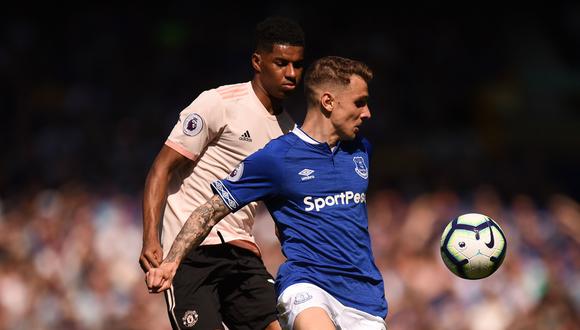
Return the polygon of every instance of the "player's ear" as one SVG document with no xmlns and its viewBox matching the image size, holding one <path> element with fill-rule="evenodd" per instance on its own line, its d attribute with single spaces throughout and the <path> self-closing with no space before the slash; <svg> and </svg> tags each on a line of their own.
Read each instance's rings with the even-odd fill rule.
<svg viewBox="0 0 580 330">
<path fill-rule="evenodd" d="M 334 98 L 331 93 L 327 92 L 323 92 L 321 96 L 321 107 L 330 113 L 333 110 L 335 102 Z"/>
<path fill-rule="evenodd" d="M 256 73 L 257 72 L 261 72 L 261 63 L 262 61 L 261 54 L 254 52 L 252 55 L 251 60 L 252 66 Z"/>
</svg>

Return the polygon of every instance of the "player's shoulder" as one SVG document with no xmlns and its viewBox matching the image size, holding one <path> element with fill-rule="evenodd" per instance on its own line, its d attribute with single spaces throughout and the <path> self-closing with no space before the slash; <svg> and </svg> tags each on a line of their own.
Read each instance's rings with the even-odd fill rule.
<svg viewBox="0 0 580 330">
<path fill-rule="evenodd" d="M 269 141 L 264 148 L 265 149 L 270 152 L 277 153 L 275 154 L 280 155 L 280 153 L 284 153 L 288 151 L 296 143 L 297 139 L 299 139 L 296 135 L 291 132 L 289 132 Z"/>
<path fill-rule="evenodd" d="M 354 139 L 345 143 L 344 144 L 344 148 L 353 152 L 356 151 L 360 151 L 371 154 L 372 146 L 369 140 L 363 136 L 357 135 Z"/>
<path fill-rule="evenodd" d="M 364 147 L 365 151 L 370 152 L 372 148 L 372 144 L 371 143 L 367 138 L 360 136 L 361 137 L 356 137 L 360 139 L 360 144 Z"/>
<path fill-rule="evenodd" d="M 237 83 L 239 84 L 224 85 L 219 87 L 206 90 L 200 93 L 195 99 L 187 111 L 204 112 L 210 112 L 221 113 L 230 107 L 229 105 L 232 100 L 236 102 L 239 97 L 246 97 L 249 83 Z M 217 110 L 221 108 L 221 112 Z"/>
<path fill-rule="evenodd" d="M 273 173 L 270 171 L 277 168 L 284 163 L 288 152 L 292 145 L 288 135 L 292 133 L 288 133 L 277 138 L 271 140 L 263 147 L 249 156 L 246 160 L 246 162 L 251 163 L 261 169 L 265 173 Z"/>
<path fill-rule="evenodd" d="M 292 133 L 287 133 L 269 141 L 265 146 L 260 149 L 250 156 L 250 158 L 255 159 L 260 159 L 260 163 L 261 162 L 265 164 L 279 163 L 284 161 L 288 152 L 292 147 L 295 143 L 295 139 Z"/>
<path fill-rule="evenodd" d="M 223 101 L 228 102 L 236 101 L 242 98 L 246 97 L 250 95 L 250 82 L 243 82 L 245 83 L 240 83 L 224 85 L 218 87 L 211 90 L 209 90 L 213 93 Z"/>
</svg>

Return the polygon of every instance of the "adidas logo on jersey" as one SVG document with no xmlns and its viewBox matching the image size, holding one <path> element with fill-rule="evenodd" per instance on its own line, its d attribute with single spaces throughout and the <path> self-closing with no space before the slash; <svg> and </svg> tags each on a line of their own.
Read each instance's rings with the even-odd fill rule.
<svg viewBox="0 0 580 330">
<path fill-rule="evenodd" d="M 247 130 L 240 136 L 239 140 L 240 140 L 248 142 L 252 142 L 252 140 L 250 136 L 250 134 L 248 130 Z"/>
</svg>

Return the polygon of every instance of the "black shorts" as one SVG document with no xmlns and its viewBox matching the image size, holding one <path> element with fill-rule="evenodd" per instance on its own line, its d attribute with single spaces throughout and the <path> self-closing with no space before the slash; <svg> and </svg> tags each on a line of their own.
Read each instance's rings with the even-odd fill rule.
<svg viewBox="0 0 580 330">
<path fill-rule="evenodd" d="M 251 251 L 228 244 L 202 246 L 191 251 L 180 265 L 173 280 L 173 285 L 165 294 L 170 319 L 173 329 L 223 329 L 222 322 L 231 330 L 240 329 L 263 329 L 273 321 L 277 319 L 276 298 L 273 278 L 267 271 L 261 259 Z"/>
</svg>

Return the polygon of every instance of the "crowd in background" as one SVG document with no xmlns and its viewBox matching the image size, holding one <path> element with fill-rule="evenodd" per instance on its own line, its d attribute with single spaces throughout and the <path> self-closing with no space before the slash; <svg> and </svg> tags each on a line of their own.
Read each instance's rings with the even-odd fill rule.
<svg viewBox="0 0 580 330">
<path fill-rule="evenodd" d="M 385 293 L 391 307 L 387 320 L 391 330 L 439 329 L 460 330 L 541 329 L 560 330 L 577 329 L 580 319 L 580 203 L 567 195 L 554 195 L 541 207 L 526 195 L 515 196 L 509 200 L 502 200 L 492 187 L 482 186 L 466 198 L 446 189 L 407 198 L 398 191 L 385 189 L 372 192 L 368 198 L 369 226 L 376 262 L 385 280 Z M 170 329 L 162 295 L 149 295 L 137 260 L 141 246 L 140 198 L 116 192 L 98 194 L 81 185 L 71 184 L 56 190 L 30 191 L 20 198 L 3 200 L 0 220 L 0 329 L 112 329 Z M 442 263 L 439 250 L 440 238 L 446 223 L 461 213 L 479 212 L 490 216 L 500 224 L 507 237 L 507 256 L 501 268 L 490 277 L 475 281 L 461 279 L 452 274 Z M 271 221 L 265 212 L 256 221 L 255 235 L 261 247 L 266 266 L 274 275 L 283 259 Z"/>
<path fill-rule="evenodd" d="M 370 229 L 376 260 L 385 279 L 390 311 L 387 321 L 391 329 L 576 329 L 580 323 L 580 174 L 580 18 L 580 4 L 556 1 L 546 4 L 456 7 L 449 10 L 434 2 L 424 9 L 386 3 L 387 9 L 362 6 L 349 12 L 340 7 L 271 2 L 254 9 L 241 2 L 225 8 L 223 3 L 169 2 L 158 8 L 129 4 L 80 4 L 57 10 L 52 3 L 7 10 L 0 23 L 0 228 L 0 330 L 41 329 L 169 329 L 162 295 L 148 295 L 137 259 L 141 246 L 141 193 L 146 172 L 176 121 L 178 113 L 205 89 L 251 79 L 252 29 L 257 22 L 272 14 L 294 17 L 304 26 L 307 44 L 306 61 L 325 55 L 347 56 L 367 62 L 376 74 L 369 91 L 372 118 L 361 130 L 374 146 L 368 202 Z M 439 236 L 449 220 L 467 211 L 488 214 L 500 224 L 507 235 L 508 251 L 504 265 L 490 278 L 476 281 L 461 280 L 445 268 L 439 255 Z M 269 219 L 263 212 L 255 227 L 268 269 L 275 274 L 283 259 Z M 297 93 L 288 101 L 288 111 L 299 123 L 304 114 L 303 94 Z"/>
</svg>

